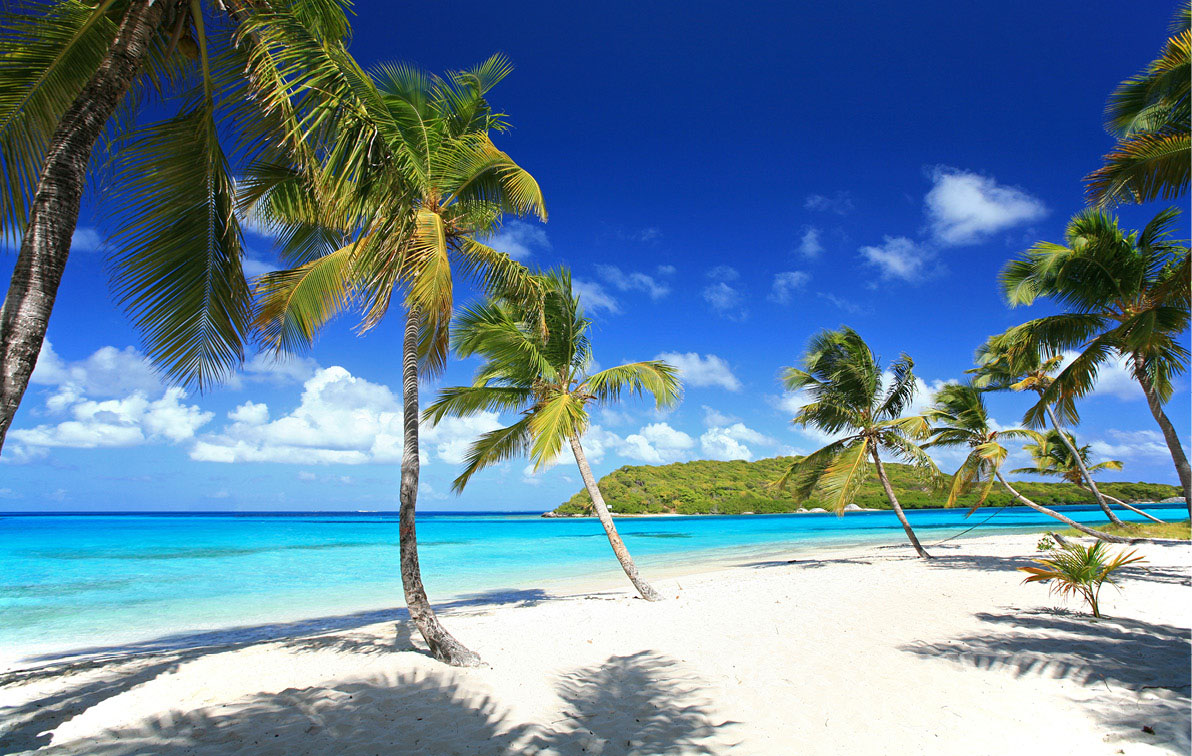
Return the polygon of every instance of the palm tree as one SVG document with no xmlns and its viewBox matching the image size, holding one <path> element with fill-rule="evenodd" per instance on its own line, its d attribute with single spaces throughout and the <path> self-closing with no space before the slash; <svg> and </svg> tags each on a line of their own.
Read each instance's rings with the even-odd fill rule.
<svg viewBox="0 0 1192 756">
<path fill-rule="evenodd" d="M 1083 476 L 1073 457 L 1070 448 L 1076 448 L 1082 462 L 1090 475 L 1102 470 L 1122 470 L 1124 465 L 1118 460 L 1107 460 L 1094 464 L 1089 461 L 1091 447 L 1089 445 L 1079 446 L 1072 434 L 1066 433 L 1068 444 L 1061 441 L 1059 432 L 1050 430 L 1045 433 L 1037 435 L 1033 443 L 1024 444 L 1024 449 L 1031 455 L 1035 467 L 1020 468 L 1011 471 L 1016 474 L 1033 474 L 1048 477 L 1059 477 L 1083 490 L 1091 492 L 1085 483 Z M 1102 493 L 1105 498 L 1127 509 L 1157 522 L 1164 521 L 1112 496 Z"/>
<path fill-rule="evenodd" d="M 920 558 L 931 558 L 916 537 L 889 482 L 880 454 L 884 450 L 927 472 L 935 482 L 940 473 L 929 455 L 916 442 L 928 437 L 931 428 L 923 416 L 902 416 L 913 400 L 916 388 L 912 359 L 904 354 L 889 366 L 893 378 L 884 389 L 882 368 L 863 338 L 846 326 L 836 331 L 824 331 L 813 337 L 803 358 L 803 368 L 784 368 L 782 380 L 788 391 L 806 391 L 813 401 L 801 408 L 792 422 L 804 427 L 811 425 L 831 435 L 843 434 L 841 438 L 794 462 L 776 486 L 783 487 L 793 480 L 796 499 L 806 499 L 817 487 L 838 515 L 851 503 L 868 477 L 870 460 L 898 519 Z"/>
<path fill-rule="evenodd" d="M 1054 407 L 1046 392 L 1053 380 L 1052 375 L 1062 363 L 1062 356 L 1044 357 L 1039 348 L 1024 343 L 1015 337 L 1015 330 L 992 337 L 978 349 L 976 356 L 977 367 L 967 372 L 976 374 L 973 384 L 982 389 L 997 390 L 1034 391 L 1040 398 L 1025 414 L 1022 422 L 1029 427 L 1041 427 L 1049 420 L 1053 429 L 1059 430 L 1062 416 L 1065 421 L 1074 424 L 1079 422 L 1079 414 L 1071 397 L 1061 397 Z M 1124 524 L 1111 509 L 1078 456 L 1076 462 L 1097 503 L 1112 523 L 1118 525 Z M 1061 440 L 1068 442 L 1068 436 L 1060 436 Z"/>
<path fill-rule="evenodd" d="M 971 450 L 954 475 L 946 507 L 954 506 L 959 496 L 974 490 L 978 495 L 974 510 L 986 501 L 995 480 L 1003 485 L 1017 501 L 1034 510 L 1056 519 L 1081 532 L 1110 542 L 1124 542 L 1128 540 L 1085 526 L 1054 510 L 1040 505 L 1021 494 L 1004 477 L 1001 469 L 1009 453 L 1002 443 L 1003 439 L 1030 439 L 1042 443 L 1041 434 L 1025 429 L 993 429 L 984 399 L 985 391 L 970 383 L 947 384 L 936 393 L 933 406 L 925 415 L 933 424 L 931 441 L 924 447 L 966 447 Z"/>
<path fill-rule="evenodd" d="M 1105 164 L 1086 178 L 1088 195 L 1096 205 L 1102 207 L 1118 202 L 1142 203 L 1161 198 L 1171 200 L 1187 192 L 1192 154 L 1190 147 L 1190 64 L 1192 4 L 1186 2 L 1181 5 L 1171 27 L 1172 34 L 1157 57 L 1141 72 L 1122 83 L 1112 95 L 1106 108 L 1107 128 L 1119 140 L 1113 150 L 1104 157 Z"/>
<path fill-rule="evenodd" d="M 381 66 L 374 77 L 356 81 L 358 95 L 369 109 L 341 109 L 327 126 L 322 161 L 316 166 L 259 165 L 245 185 L 246 208 L 282 232 L 285 253 L 296 267 L 264 275 L 258 282 L 261 303 L 256 322 L 267 344 L 284 351 L 307 347 L 327 320 L 350 308 L 362 312 L 361 332 L 382 321 L 395 295 L 404 296 L 403 377 L 404 448 L 401 469 L 399 522 L 402 582 L 411 617 L 436 659 L 458 666 L 476 666 L 481 660 L 443 628 L 429 603 L 421 577 L 417 549 L 415 510 L 420 469 L 418 434 L 420 375 L 437 373 L 445 363 L 453 304 L 453 261 L 479 286 L 531 296 L 537 285 L 522 266 L 478 240 L 495 232 L 505 213 L 547 215 L 537 181 L 491 142 L 490 132 L 506 126 L 488 105 L 485 94 L 512 70 L 504 58 L 497 56 L 472 69 L 437 78 L 404 66 Z"/>
<path fill-rule="evenodd" d="M 675 405 L 681 394 L 676 369 L 662 361 L 634 362 L 590 374 L 592 348 L 588 333 L 591 323 L 583 314 L 579 299 L 572 290 L 570 273 L 562 270 L 541 275 L 545 293 L 541 306 L 528 307 L 508 298 L 496 298 L 468 310 L 460 316 L 452 344 L 461 357 L 479 355 L 484 361 L 472 386 L 443 388 L 440 399 L 425 410 L 425 420 L 436 424 L 449 415 L 468 416 L 483 411 L 517 411 L 523 416 L 514 424 L 482 435 L 468 450 L 465 469 L 454 481 L 453 490 L 461 492 L 475 473 L 489 466 L 522 454 L 529 456 L 536 471 L 556 461 L 565 442 L 569 444 L 596 513 L 623 570 L 644 600 L 658 601 L 663 598 L 640 574 L 620 537 L 584 453 L 581 438 L 590 424 L 588 405 L 608 406 L 627 396 L 651 394 L 660 409 Z"/>
<path fill-rule="evenodd" d="M 234 177 L 245 164 L 267 156 L 282 142 L 297 143 L 306 134 L 294 118 L 299 109 L 351 92 L 329 80 L 314 81 L 309 74 L 331 57 L 348 56 L 342 42 L 349 31 L 344 9 L 337 0 L 249 1 L 101 0 L 92 3 L 60 0 L 48 3 L 5 4 L 0 25 L 0 234 L 21 246 L 0 317 L 0 447 L 11 424 L 37 361 L 68 256 L 89 168 L 110 173 L 107 189 L 122 212 L 112 214 L 113 288 L 146 340 L 146 351 L 169 379 L 206 388 L 240 362 L 251 319 L 251 295 L 241 267 L 242 237 L 234 206 Z M 299 78 L 280 76 L 276 67 L 279 50 L 304 49 Z M 94 148 L 106 132 L 99 155 Z"/>
<path fill-rule="evenodd" d="M 1169 239 L 1178 212 L 1174 208 L 1158 213 L 1141 232 L 1123 233 L 1115 217 L 1096 210 L 1081 211 L 1067 224 L 1064 244 L 1041 242 L 1007 265 L 1000 278 L 1004 294 L 1011 306 L 1029 305 L 1042 296 L 1064 306 L 1068 312 L 1032 320 L 1007 332 L 1009 342 L 1021 342 L 1025 350 L 1041 348 L 1052 355 L 1066 349 L 1078 349 L 1081 354 L 1059 373 L 1042 395 L 1050 402 L 1067 403 L 1092 391 L 1100 367 L 1120 355 L 1125 358 L 1131 373 L 1142 389 L 1150 410 L 1164 436 L 1192 516 L 1192 472 L 1176 429 L 1162 407 L 1173 396 L 1172 378 L 1185 372 L 1190 354 L 1180 338 L 1189 324 L 1189 249 Z"/>
</svg>

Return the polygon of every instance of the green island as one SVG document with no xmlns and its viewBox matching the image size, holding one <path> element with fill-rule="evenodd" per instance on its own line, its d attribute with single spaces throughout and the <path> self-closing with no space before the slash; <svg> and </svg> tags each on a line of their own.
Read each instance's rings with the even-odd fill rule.
<svg viewBox="0 0 1192 756">
<path fill-rule="evenodd" d="M 705 460 L 656 466 L 623 466 L 601 478 L 598 485 L 609 503 L 609 508 L 619 514 L 761 514 L 788 513 L 825 506 L 814 494 L 807 500 L 797 502 L 789 490 L 776 490 L 769 484 L 779 479 L 797 457 L 773 457 L 750 462 Z M 897 497 L 904 508 L 926 508 L 942 506 L 947 494 L 934 491 L 922 473 L 909 465 L 888 462 L 886 468 Z M 1043 505 L 1093 503 L 1091 495 L 1072 484 L 1019 481 L 1014 486 L 1026 496 Z M 1179 495 L 1179 489 L 1174 485 L 1140 482 L 1101 482 L 1097 485 L 1106 494 L 1128 502 L 1153 502 Z M 870 479 L 853 502 L 861 508 L 889 509 L 890 505 L 877 479 Z M 591 500 L 586 490 L 581 490 L 550 513 L 555 516 L 583 516 L 591 513 Z M 986 499 L 986 506 L 1006 506 L 1015 503 L 1009 491 L 995 488 Z M 957 507 L 973 506 L 976 496 L 960 496 Z"/>
</svg>

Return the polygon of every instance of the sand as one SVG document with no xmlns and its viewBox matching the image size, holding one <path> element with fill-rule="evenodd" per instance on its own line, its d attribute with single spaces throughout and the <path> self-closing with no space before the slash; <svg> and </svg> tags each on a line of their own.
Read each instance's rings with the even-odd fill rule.
<svg viewBox="0 0 1192 756">
<path fill-rule="evenodd" d="M 932 549 L 938 558 L 924 563 L 902 545 L 837 550 L 657 580 L 669 600 L 653 605 L 619 591 L 577 596 L 527 590 L 497 603 L 456 607 L 441 614 L 449 629 L 486 659 L 490 667 L 458 671 L 432 661 L 406 623 L 365 624 L 327 634 L 66 661 L 0 674 L 0 752 L 72 754 L 671 754 L 1188 754 L 1192 546 L 1138 546 L 1149 561 L 1103 592 L 1104 620 L 1093 621 L 1078 605 L 1050 597 L 1045 586 L 1023 585 L 1016 569 L 1033 556 L 1038 536 L 1004 535 L 952 541 Z"/>
</svg>

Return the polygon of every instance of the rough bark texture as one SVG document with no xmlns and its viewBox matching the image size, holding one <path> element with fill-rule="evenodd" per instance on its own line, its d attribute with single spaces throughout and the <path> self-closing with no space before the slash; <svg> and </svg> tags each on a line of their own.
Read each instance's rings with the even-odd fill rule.
<svg viewBox="0 0 1192 756">
<path fill-rule="evenodd" d="M 572 436 L 569 440 L 582 478 L 591 497 L 594 509 L 605 531 L 611 546 L 626 575 L 644 599 L 648 601 L 661 601 L 664 597 L 639 575 L 632 558 L 619 535 L 584 453 L 578 436 Z"/>
<path fill-rule="evenodd" d="M 1061 428 L 1057 417 L 1052 407 L 1047 403 L 1046 410 L 1054 428 L 1062 441 L 1072 455 L 1074 461 L 1080 471 L 1090 490 L 1093 494 L 1097 503 L 1113 524 L 1120 525 L 1124 523 L 1110 508 L 1104 497 L 1098 489 L 1080 455 L 1078 450 Z"/>
<path fill-rule="evenodd" d="M 435 658 L 453 666 L 480 667 L 483 663 L 477 654 L 464 646 L 443 628 L 429 602 L 421 579 L 416 537 L 415 514 L 420 469 L 419 448 L 419 376 L 417 347 L 420 316 L 416 309 L 407 313 L 403 345 L 403 418 L 404 440 L 401 468 L 399 525 L 400 563 L 403 588 L 411 619 L 420 632 Z"/>
<path fill-rule="evenodd" d="M 1161 523 L 1165 521 L 1150 514 L 1108 494 L 1102 493 L 1106 500 L 1114 503 L 1121 507 L 1140 515 L 1153 521 Z M 1090 490 L 1086 488 L 1083 490 Z"/>
<path fill-rule="evenodd" d="M 1010 485 L 998 471 L 997 476 L 999 481 L 1018 501 L 1034 510 L 1047 515 L 1083 533 L 1108 542 L 1119 543 L 1124 543 L 1130 540 L 1087 527 L 1056 511 L 1040 505 L 1025 497 Z"/>
<path fill-rule="evenodd" d="M 1135 377 L 1139 382 L 1145 394 L 1149 408 L 1160 427 L 1176 468 L 1188 509 L 1189 517 L 1192 518 L 1192 469 L 1185 454 L 1177 432 L 1163 409 L 1162 402 L 1148 376 L 1144 373 L 1136 373 Z M 1142 364 L 1139 358 L 1135 358 L 1135 364 Z"/>
<path fill-rule="evenodd" d="M 37 361 L 69 253 L 72 235 L 77 223 L 87 167 L 96 142 L 140 68 L 153 37 L 161 23 L 164 3 L 136 0 L 128 7 L 113 42 L 98 69 L 65 113 L 52 136 L 42 168 L 10 284 L 0 316 L 0 449 L 11 425 Z"/>
<path fill-rule="evenodd" d="M 919 556 L 925 559 L 932 558 L 919 542 L 908 520 L 905 515 L 889 482 L 882 462 L 876 448 L 874 448 L 871 453 L 874 460 L 879 479 L 896 515 L 903 527 L 909 539 Z"/>
</svg>

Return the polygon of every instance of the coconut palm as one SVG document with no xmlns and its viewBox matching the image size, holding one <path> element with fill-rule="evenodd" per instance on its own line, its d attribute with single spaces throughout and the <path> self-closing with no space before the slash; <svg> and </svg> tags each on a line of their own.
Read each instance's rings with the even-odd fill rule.
<svg viewBox="0 0 1192 756">
<path fill-rule="evenodd" d="M 395 295 L 404 299 L 405 323 L 403 342 L 403 407 L 404 439 L 400 492 L 400 544 L 403 587 L 413 620 L 436 658 L 454 665 L 477 665 L 480 658 L 450 635 L 435 616 L 422 583 L 417 551 L 415 512 L 419 473 L 418 432 L 420 375 L 436 373 L 445 363 L 453 304 L 453 264 L 478 286 L 529 295 L 536 286 L 525 268 L 479 241 L 496 231 L 505 213 L 547 215 L 537 181 L 493 144 L 489 132 L 504 129 L 504 120 L 487 105 L 486 93 L 511 71 L 506 59 L 497 56 L 472 69 L 438 77 L 397 65 L 381 66 L 374 78 L 357 82 L 361 99 L 375 106 L 367 110 L 343 109 L 329 124 L 322 160 L 316 167 L 261 165 L 247 181 L 244 198 L 249 210 L 282 233 L 286 254 L 296 267 L 264 275 L 258 282 L 261 304 L 256 321 L 266 342 L 278 350 L 305 348 L 331 317 L 350 309 L 362 313 L 361 331 L 369 330 L 384 318 Z"/>
<path fill-rule="evenodd" d="M 851 503 L 868 477 L 870 461 L 909 540 L 921 558 L 931 558 L 916 537 L 891 486 L 880 455 L 883 450 L 919 468 L 936 481 L 940 473 L 931 458 L 916 442 L 927 438 L 931 430 L 924 416 L 902 416 L 913 400 L 916 388 L 912 359 L 904 354 L 889 366 L 892 378 L 884 388 L 882 367 L 864 340 L 852 329 L 844 327 L 839 330 L 821 332 L 812 338 L 800 368 L 786 367 L 781 377 L 788 391 L 806 391 L 811 401 L 800 409 L 792 422 L 805 427 L 810 425 L 826 433 L 843 437 L 796 461 L 775 485 L 782 487 L 793 481 L 796 500 L 806 499 L 818 487 L 822 497 L 839 515 Z"/>
<path fill-rule="evenodd" d="M 1001 469 L 1009 453 L 1002 443 L 1005 439 L 1024 439 L 1040 443 L 1044 440 L 1040 433 L 1024 429 L 994 429 L 984 399 L 985 391 L 970 383 L 947 384 L 936 393 L 933 406 L 925 415 L 933 425 L 931 441 L 924 447 L 967 447 L 970 451 L 953 476 L 946 507 L 954 506 L 959 496 L 975 491 L 978 495 L 973 510 L 984 503 L 996 480 L 1019 502 L 1032 509 L 1062 522 L 1084 533 L 1107 541 L 1122 542 L 1129 540 L 1087 527 L 1056 511 L 1038 504 L 1021 494 L 1004 477 Z"/>
<path fill-rule="evenodd" d="M 1143 203 L 1160 198 L 1172 200 L 1187 192 L 1192 154 L 1190 132 L 1190 82 L 1192 75 L 1190 64 L 1192 4 L 1185 2 L 1181 6 L 1171 26 L 1172 36 L 1167 40 L 1158 57 L 1143 71 L 1122 83 L 1112 95 L 1106 108 L 1107 128 L 1119 140 L 1113 150 L 1105 156 L 1105 164 L 1086 178 L 1089 198 L 1100 207 L 1119 202 Z"/>
<path fill-rule="evenodd" d="M 1050 584 L 1050 593 L 1065 596 L 1079 596 L 1087 602 L 1094 617 L 1101 617 L 1099 606 L 1099 593 L 1103 584 L 1117 585 L 1113 573 L 1131 564 L 1144 561 L 1144 557 L 1133 551 L 1111 555 L 1104 543 L 1099 542 L 1087 547 L 1078 543 L 1065 544 L 1061 549 L 1053 550 L 1050 556 L 1043 559 L 1034 560 L 1040 567 L 1022 567 L 1018 569 L 1029 574 L 1024 583 L 1038 582 Z"/>
<path fill-rule="evenodd" d="M 650 394 L 659 408 L 673 406 L 681 396 L 676 369 L 662 361 L 634 362 L 589 374 L 593 361 L 589 332 L 591 321 L 584 316 L 579 299 L 572 289 L 570 274 L 562 269 L 541 276 L 545 293 L 541 306 L 528 307 L 508 298 L 496 298 L 467 310 L 459 317 L 452 343 L 460 357 L 479 356 L 484 360 L 472 385 L 442 389 L 440 399 L 426 409 L 425 420 L 436 424 L 449 415 L 468 416 L 484 411 L 519 411 L 522 417 L 514 424 L 485 434 L 470 446 L 463 472 L 454 480 L 453 489 L 461 493 L 474 474 L 489 466 L 522 454 L 529 457 L 536 471 L 556 461 L 565 443 L 569 444 L 596 513 L 626 575 L 644 599 L 654 602 L 663 598 L 640 574 L 620 537 L 583 450 L 581 439 L 590 424 L 588 406 L 611 406 L 625 396 Z"/>
<path fill-rule="evenodd" d="M 1065 349 L 1078 349 L 1079 355 L 1057 375 L 1041 396 L 1051 403 L 1069 403 L 1093 390 L 1100 367 L 1122 356 L 1144 393 L 1149 408 L 1163 434 L 1192 515 L 1192 472 L 1178 433 L 1163 407 L 1173 394 L 1172 378 L 1185 372 L 1190 354 L 1181 339 L 1189 324 L 1189 249 L 1169 238 L 1179 211 L 1171 209 L 1158 213 L 1140 232 L 1124 233 L 1113 216 L 1094 210 L 1081 211 L 1068 223 L 1063 244 L 1040 242 L 1008 264 L 999 279 L 1006 299 L 1013 306 L 1026 305 L 1045 297 L 1066 308 L 1066 312 L 1033 320 L 1008 331 L 1007 341 L 1020 341 L 1024 350 L 1042 349 L 1050 355 Z"/>
<path fill-rule="evenodd" d="M 7 433 L 38 358 L 69 253 L 89 169 L 106 172 L 104 201 L 122 210 L 109 213 L 114 291 L 143 335 L 147 354 L 169 379 L 206 388 L 240 362 L 251 322 L 251 296 L 241 268 L 242 232 L 234 208 L 234 176 L 249 162 L 270 155 L 280 142 L 295 144 L 306 135 L 294 114 L 351 91 L 341 82 L 313 78 L 311 73 L 332 58 L 348 56 L 343 45 L 349 26 L 339 0 L 225 0 L 219 3 L 175 0 L 58 0 L 50 3 L 5 3 L 0 24 L 0 235 L 20 248 L 0 317 L 0 446 Z M 282 78 L 277 69 L 278 52 L 304 50 L 297 77 Z"/>
<path fill-rule="evenodd" d="M 1025 444 L 1023 448 L 1030 454 L 1035 465 L 1031 467 L 1015 469 L 1011 472 L 1018 474 L 1033 474 L 1048 477 L 1059 477 L 1083 490 L 1091 492 L 1085 483 L 1081 470 L 1075 463 L 1070 447 L 1075 448 L 1090 475 L 1102 470 L 1122 470 L 1124 465 L 1118 460 L 1107 460 L 1094 464 L 1090 462 L 1091 446 L 1079 446 L 1072 434 L 1066 433 L 1068 444 L 1062 442 L 1057 431 L 1051 430 L 1037 435 L 1032 443 Z M 1102 493 L 1105 498 L 1121 506 L 1156 522 L 1164 521 L 1112 496 Z"/>
<path fill-rule="evenodd" d="M 976 356 L 977 367 L 967 372 L 976 374 L 973 382 L 978 388 L 995 390 L 1034 391 L 1040 398 L 1024 415 L 1023 423 L 1029 427 L 1040 427 L 1050 420 L 1052 428 L 1058 430 L 1062 420 L 1075 425 L 1079 420 L 1079 414 L 1071 397 L 1061 396 L 1054 406 L 1047 396 L 1047 389 L 1053 381 L 1052 375 L 1061 365 L 1063 358 L 1058 355 L 1045 358 L 1038 346 L 1026 343 L 1015 335 L 1015 330 L 992 337 L 978 349 Z M 1112 523 L 1119 525 L 1124 523 L 1111 509 L 1078 455 L 1075 459 L 1088 488 L 1092 491 L 1096 502 Z M 1067 436 L 1059 436 L 1065 442 L 1069 441 Z"/>
</svg>

